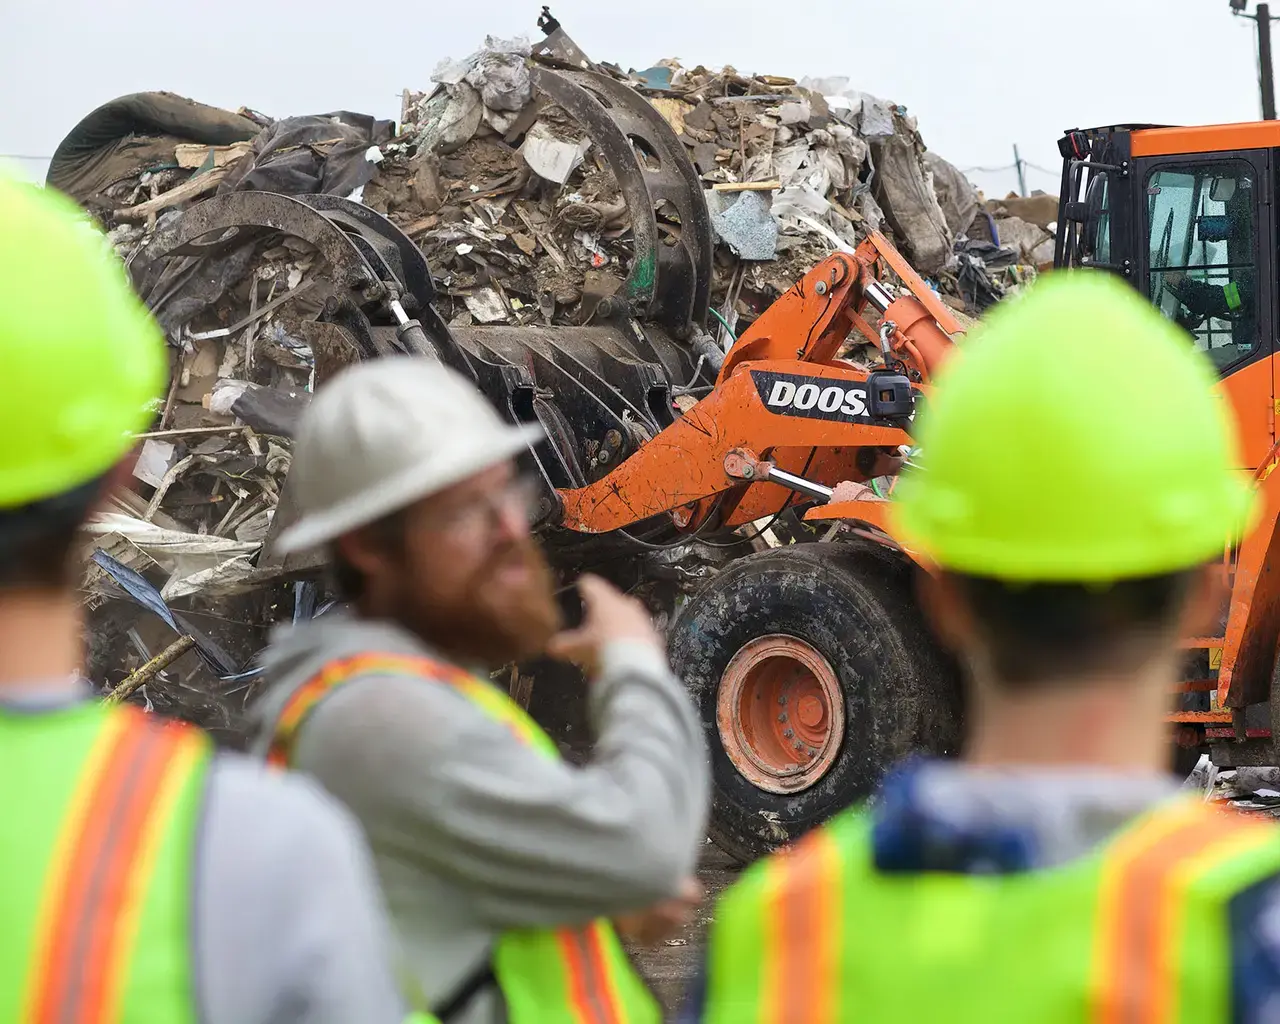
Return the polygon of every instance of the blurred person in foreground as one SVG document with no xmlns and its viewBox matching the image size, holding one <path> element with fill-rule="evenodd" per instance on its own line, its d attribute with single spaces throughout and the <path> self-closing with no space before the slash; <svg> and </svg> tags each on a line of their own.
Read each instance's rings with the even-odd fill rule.
<svg viewBox="0 0 1280 1024">
<path fill-rule="evenodd" d="M 245 756 L 216 753 L 202 731 L 122 704 L 105 704 L 81 676 L 83 621 L 73 556 L 79 528 L 111 491 L 129 478 L 134 435 L 154 417 L 148 407 L 163 390 L 166 365 L 164 336 L 130 290 L 124 268 L 73 202 L 55 192 L 0 178 L 0 932 L 0 1021 L 24 1022 L 266 1024 L 395 1024 L 404 1014 L 390 966 L 390 938 L 371 863 L 358 826 L 335 800 L 307 780 L 277 776 Z"/>
<path fill-rule="evenodd" d="M 971 681 L 969 736 L 962 762 L 914 761 L 892 772 L 868 807 L 850 808 L 784 852 L 753 867 L 716 909 L 704 976 L 691 994 L 687 1017 L 712 1024 L 956 1021 L 1280 1021 L 1280 834 L 1275 827 L 1184 795 L 1169 771 L 1168 710 L 1180 675 L 1180 636 L 1205 634 L 1221 610 L 1221 553 L 1249 526 L 1255 496 L 1240 472 L 1236 430 L 1211 368 L 1180 331 L 1115 279 L 1086 271 L 1045 279 L 997 310 L 966 340 L 939 380 L 918 430 L 923 465 L 900 480 L 894 506 L 900 537 L 935 569 L 921 578 L 921 599 L 938 633 L 966 665 Z M 1119 365 L 1134 375 L 1118 392 L 1098 372 Z"/>
<path fill-rule="evenodd" d="M 426 358 L 386 357 L 348 368 L 319 389 L 300 426 L 291 471 L 300 517 L 278 540 L 283 551 L 326 546 L 349 607 L 276 634 L 266 662 L 274 685 L 263 700 L 261 750 L 270 760 L 310 773 L 351 808 L 365 826 L 401 943 L 401 972 L 413 1006 L 432 1010 L 444 1023 L 657 1024 L 660 1010 L 626 957 L 610 919 L 621 918 L 637 939 L 657 939 L 684 920 L 697 896 L 692 877 L 705 823 L 708 783 L 700 725 L 642 605 L 595 577 L 579 581 L 585 616 L 580 628 L 563 633 L 551 570 L 530 532 L 532 490 L 514 459 L 543 434 L 538 426 L 505 424 L 469 380 Z M 592 758 L 580 767 L 563 761 L 555 744 L 522 708 L 487 679 L 492 670 L 545 652 L 581 664 L 589 677 L 589 712 L 598 735 Z"/>
</svg>

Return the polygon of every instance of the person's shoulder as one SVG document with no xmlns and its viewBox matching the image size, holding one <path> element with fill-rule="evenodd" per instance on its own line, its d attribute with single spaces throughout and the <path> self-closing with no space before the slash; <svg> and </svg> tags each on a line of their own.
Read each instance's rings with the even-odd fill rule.
<svg viewBox="0 0 1280 1024">
<path fill-rule="evenodd" d="M 348 812 L 306 775 L 276 771 L 244 755 L 219 752 L 211 766 L 193 873 L 193 949 L 206 1020 L 243 1022 L 280 1019 L 281 1007 L 290 1008 L 289 1018 L 313 1022 L 359 1020 L 393 1021 L 403 1019 L 393 978 L 388 969 L 390 941 L 372 859 L 363 832 Z"/>
<path fill-rule="evenodd" d="M 316 782 L 304 774 L 276 770 L 258 760 L 242 754 L 219 751 L 211 764 L 206 810 L 206 830 L 213 841 L 224 835 L 236 842 L 243 856 L 277 856 L 288 850 L 308 849 L 317 854 L 327 849 L 345 848 L 358 841 L 360 829 L 351 813 Z"/>
</svg>

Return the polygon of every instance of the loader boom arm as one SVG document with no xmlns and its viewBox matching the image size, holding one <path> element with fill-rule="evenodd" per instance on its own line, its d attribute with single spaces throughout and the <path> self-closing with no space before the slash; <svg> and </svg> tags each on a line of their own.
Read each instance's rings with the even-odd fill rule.
<svg viewBox="0 0 1280 1024">
<path fill-rule="evenodd" d="M 866 478 L 857 467 L 859 449 L 909 444 L 910 438 L 902 424 L 872 417 L 868 411 L 867 370 L 837 355 L 853 330 L 878 347 L 887 346 L 887 361 L 900 361 L 922 386 L 946 360 L 961 329 L 945 306 L 884 237 L 874 232 L 854 253 L 836 253 L 824 259 L 763 313 L 728 352 L 713 392 L 603 478 L 585 487 L 560 491 L 564 528 L 594 534 L 623 528 L 669 512 L 680 527 L 692 531 L 714 519 L 716 525 L 732 525 L 780 510 L 796 495 L 775 483 L 748 483 L 726 472 L 725 462 L 736 448 L 769 455 L 784 469 L 819 466 L 828 483 Z M 895 297 L 877 273 L 882 260 L 902 279 L 910 294 Z"/>
</svg>

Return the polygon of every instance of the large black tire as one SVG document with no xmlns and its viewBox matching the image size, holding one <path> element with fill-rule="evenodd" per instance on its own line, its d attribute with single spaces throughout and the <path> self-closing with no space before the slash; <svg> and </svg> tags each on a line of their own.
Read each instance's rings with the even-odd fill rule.
<svg viewBox="0 0 1280 1024">
<path fill-rule="evenodd" d="M 715 577 L 691 599 L 668 634 L 673 665 L 699 707 L 711 756 L 713 800 L 709 834 L 718 846 L 745 863 L 794 839 L 837 811 L 868 796 L 889 766 L 915 750 L 946 756 L 957 752 L 961 736 L 962 699 L 957 671 L 925 627 L 912 596 L 911 567 L 901 555 L 874 544 L 794 544 L 741 558 Z M 734 764 L 718 723 L 723 686 L 730 708 L 739 706 L 728 699 L 743 692 L 734 681 L 726 682 L 726 669 L 747 644 L 760 650 L 761 637 L 795 638 L 825 658 L 843 699 L 843 736 L 831 729 L 821 757 L 809 762 L 812 771 L 825 761 L 825 772 L 812 780 L 766 778 L 764 789 Z M 771 694 L 763 703 L 786 704 L 771 696 L 773 683 L 747 685 L 747 692 Z M 735 722 L 759 713 L 760 703 L 750 704 Z M 744 763 L 743 743 L 731 740 L 739 766 Z M 769 786 L 804 784 L 788 793 L 770 791 Z M 743 679 L 738 668 L 728 678 Z M 797 757 L 814 757 L 812 748 Z"/>
</svg>

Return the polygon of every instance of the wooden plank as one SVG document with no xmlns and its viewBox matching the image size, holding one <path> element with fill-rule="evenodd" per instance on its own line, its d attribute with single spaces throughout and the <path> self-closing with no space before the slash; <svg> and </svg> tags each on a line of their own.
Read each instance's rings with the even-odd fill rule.
<svg viewBox="0 0 1280 1024">
<path fill-rule="evenodd" d="M 765 191 L 777 190 L 782 187 L 780 180 L 775 179 L 770 181 L 756 182 L 743 182 L 717 183 L 712 186 L 712 190 L 718 192 Z"/>
<path fill-rule="evenodd" d="M 205 165 L 212 154 L 214 167 L 222 167 L 250 152 L 251 142 L 245 141 L 228 145 L 216 146 L 200 144 L 182 143 L 175 145 L 175 159 L 180 168 L 195 170 Z"/>
<path fill-rule="evenodd" d="M 215 189 L 225 176 L 228 168 L 224 166 L 216 167 L 205 173 L 192 177 L 182 184 L 155 198 L 131 207 L 122 207 L 114 212 L 116 217 L 122 220 L 145 220 L 166 209 Z"/>
</svg>

